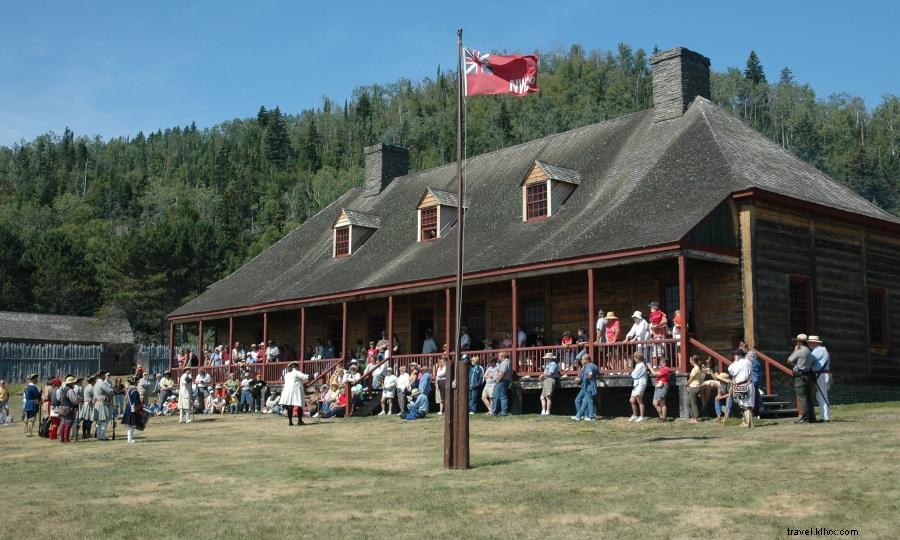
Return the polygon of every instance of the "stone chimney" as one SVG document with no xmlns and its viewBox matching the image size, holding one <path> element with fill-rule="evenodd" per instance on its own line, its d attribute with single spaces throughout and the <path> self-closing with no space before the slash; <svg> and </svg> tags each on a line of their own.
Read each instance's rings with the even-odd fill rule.
<svg viewBox="0 0 900 540">
<path fill-rule="evenodd" d="M 409 166 L 409 151 L 405 148 L 380 143 L 364 148 L 365 162 L 365 176 L 364 195 L 368 197 L 379 194 L 394 178 L 408 174 Z"/>
<path fill-rule="evenodd" d="M 710 100 L 710 75 L 709 71 L 710 61 L 707 57 L 683 47 L 679 47 L 655 54 L 651 59 L 653 83 L 654 115 L 655 122 L 681 117 L 696 97 L 701 96 Z"/>
</svg>

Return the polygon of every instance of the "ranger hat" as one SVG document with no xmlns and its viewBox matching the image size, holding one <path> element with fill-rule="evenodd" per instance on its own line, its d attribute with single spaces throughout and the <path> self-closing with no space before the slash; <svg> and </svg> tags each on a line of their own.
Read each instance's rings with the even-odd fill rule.
<svg viewBox="0 0 900 540">
<path fill-rule="evenodd" d="M 64 383 L 65 385 L 74 384 L 76 383 L 78 379 L 77 379 L 73 376 L 69 376 L 65 378 Z"/>
<path fill-rule="evenodd" d="M 823 342 L 822 341 L 819 336 L 815 335 L 810 335 L 812 336 L 809 336 L 807 341 L 811 343 L 817 343 L 821 344 Z"/>
<path fill-rule="evenodd" d="M 27 380 L 35 380 L 39 378 L 39 374 L 37 373 L 31 373 L 27 378 Z"/>
<path fill-rule="evenodd" d="M 421 393 L 419 389 L 417 388 L 416 388 L 412 390 L 411 394 L 413 397 L 417 396 Z"/>
<path fill-rule="evenodd" d="M 802 334 L 798 334 L 794 339 L 794 341 L 808 341 L 809 337 L 808 339 L 808 335 L 800 333 Z"/>
<path fill-rule="evenodd" d="M 547 360 L 551 359 L 556 360 L 557 358 L 554 353 L 550 352 L 547 352 L 543 357 L 543 359 Z"/>
</svg>

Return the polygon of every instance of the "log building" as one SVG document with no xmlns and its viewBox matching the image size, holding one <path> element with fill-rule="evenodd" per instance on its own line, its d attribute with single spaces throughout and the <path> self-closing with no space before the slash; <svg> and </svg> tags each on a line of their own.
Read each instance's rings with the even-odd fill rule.
<svg viewBox="0 0 900 540">
<path fill-rule="evenodd" d="M 425 333 L 432 330 L 439 344 L 451 341 L 457 204 L 466 207 L 464 321 L 476 345 L 489 338 L 495 350 L 521 327 L 528 335 L 528 343 L 508 346 L 516 373 L 524 379 L 541 371 L 543 353 L 560 347 L 533 345 L 558 343 L 563 331 L 584 328 L 594 340 L 594 315 L 599 307 L 619 314 L 624 334 L 631 325 L 630 314 L 657 299 L 671 318 L 675 308 L 687 315 L 689 335 L 660 343 L 683 374 L 689 351 L 718 356 L 743 340 L 764 353 L 767 381 L 783 371 L 793 334 L 820 334 L 831 352 L 837 382 L 900 384 L 900 221 L 785 150 L 710 102 L 709 58 L 678 47 L 652 57 L 654 108 L 470 158 L 465 162 L 466 201 L 455 200 L 455 165 L 409 173 L 407 150 L 382 143 L 365 149 L 365 185 L 351 190 L 248 263 L 169 315 L 172 348 L 178 328 L 199 327 L 200 341 L 256 343 L 272 339 L 302 352 L 308 373 L 329 367 L 308 362 L 316 341 L 332 341 L 343 358 L 384 331 L 397 336 L 402 349 L 393 362 L 419 360 Z M 627 371 L 625 346 L 609 344 L 592 348 L 606 374 Z M 278 380 L 282 367 L 272 365 L 265 377 Z"/>
</svg>

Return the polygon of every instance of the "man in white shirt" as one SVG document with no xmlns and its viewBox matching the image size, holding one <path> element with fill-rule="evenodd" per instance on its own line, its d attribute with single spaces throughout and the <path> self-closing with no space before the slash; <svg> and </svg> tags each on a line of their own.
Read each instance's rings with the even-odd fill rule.
<svg viewBox="0 0 900 540">
<path fill-rule="evenodd" d="M 428 332 L 423 342 L 422 354 L 432 354 L 438 352 L 438 347 L 431 333 L 432 332 Z"/>
<path fill-rule="evenodd" d="M 258 348 L 256 344 L 252 344 L 250 350 L 246 353 L 245 358 L 246 363 L 255 363 L 257 360 L 258 352 Z"/>
<path fill-rule="evenodd" d="M 520 326 L 517 335 L 517 342 L 519 347 L 525 347 L 527 342 L 527 334 L 524 329 L 524 328 Z"/>
<path fill-rule="evenodd" d="M 397 378 L 397 383 L 395 391 L 398 403 L 399 415 L 403 416 L 406 406 L 406 392 L 408 391 L 410 384 L 410 375 L 407 366 L 400 366 L 400 374 Z"/>
<path fill-rule="evenodd" d="M 808 342 L 813 358 L 812 370 L 815 382 L 816 392 L 816 396 L 821 412 L 821 421 L 826 422 L 830 421 L 830 405 L 828 397 L 829 388 L 832 380 L 830 360 L 830 355 L 818 335 L 809 336 Z"/>
<path fill-rule="evenodd" d="M 460 346 L 460 350 L 466 351 L 471 349 L 471 339 L 466 326 L 461 327 Z"/>
<path fill-rule="evenodd" d="M 627 334 L 624 341 L 627 342 L 649 342 L 651 337 L 649 322 L 644 319 L 640 311 L 635 311 L 632 316 L 634 323 L 632 327 Z M 638 346 L 645 360 L 651 358 L 651 346 L 647 343 Z"/>
<path fill-rule="evenodd" d="M 266 349 L 266 354 L 267 362 L 277 362 L 279 359 L 280 352 L 279 348 L 275 345 L 274 341 L 270 340 Z"/>
<path fill-rule="evenodd" d="M 752 427 L 753 413 L 756 392 L 751 378 L 752 370 L 752 361 L 756 354 L 755 351 L 749 351 L 745 357 L 740 350 L 735 350 L 733 354 L 734 362 L 726 368 L 731 380 L 721 378 L 717 374 L 712 374 L 714 378 L 726 383 L 730 383 L 734 402 L 743 409 L 743 414 L 741 426 Z"/>
<path fill-rule="evenodd" d="M 597 318 L 595 326 L 596 334 L 596 343 L 606 343 L 606 326 L 607 322 L 605 310 L 600 309 L 597 314 Z"/>
<path fill-rule="evenodd" d="M 235 342 L 232 351 L 231 356 L 231 360 L 232 364 L 239 364 L 243 363 L 245 358 L 246 354 L 243 348 L 239 342 Z"/>
</svg>

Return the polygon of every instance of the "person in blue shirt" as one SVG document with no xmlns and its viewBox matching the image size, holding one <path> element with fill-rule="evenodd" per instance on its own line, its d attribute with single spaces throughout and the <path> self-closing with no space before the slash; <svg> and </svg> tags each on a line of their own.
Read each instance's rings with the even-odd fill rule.
<svg viewBox="0 0 900 540">
<path fill-rule="evenodd" d="M 763 412 L 763 403 L 762 396 L 764 395 L 763 384 L 763 367 L 755 351 L 751 350 L 747 352 L 747 357 L 751 362 L 751 381 L 757 394 L 754 403 L 754 413 L 757 417 Z"/>
<path fill-rule="evenodd" d="M 574 420 L 594 421 L 596 416 L 594 400 L 597 392 L 597 380 L 600 374 L 600 370 L 588 354 L 581 358 L 582 368 L 578 376 L 580 383 L 580 390 L 575 402 L 576 408 L 576 415 L 570 418 Z"/>
<path fill-rule="evenodd" d="M 477 409 L 478 398 L 481 390 L 481 386 L 484 382 L 484 369 L 479 363 L 479 359 L 477 356 L 473 356 L 470 360 L 469 377 L 468 382 L 469 414 L 474 414 Z"/>
<path fill-rule="evenodd" d="M 41 396 L 41 392 L 36 385 L 39 375 L 33 372 L 28 378 L 28 384 L 24 392 L 23 398 L 24 402 L 23 406 L 25 414 L 25 418 L 24 433 L 25 437 L 29 437 L 33 436 L 33 429 L 40 408 Z"/>
<path fill-rule="evenodd" d="M 508 391 L 512 381 L 512 372 L 508 353 L 504 352 L 500 354 L 500 361 L 497 370 L 496 379 L 492 399 L 492 416 L 508 416 Z"/>
<path fill-rule="evenodd" d="M 560 376 L 557 358 L 553 353 L 548 352 L 544 356 L 544 370 L 540 377 L 542 384 L 542 391 L 540 396 L 540 400 L 542 407 L 541 416 L 549 416 L 552 402 L 552 397 Z"/>
<path fill-rule="evenodd" d="M 419 381 L 418 388 L 422 394 L 426 395 L 426 399 L 430 394 L 431 390 L 432 383 L 431 385 L 432 377 L 430 371 L 424 371 Z"/>
<path fill-rule="evenodd" d="M 813 359 L 812 371 L 815 378 L 816 397 L 820 407 L 821 419 L 824 423 L 830 421 L 830 405 L 828 397 L 828 393 L 832 380 L 830 360 L 830 354 L 818 336 L 809 336 L 808 341 Z"/>
<path fill-rule="evenodd" d="M 424 418 L 426 417 L 429 407 L 427 395 L 416 388 L 412 390 L 411 398 L 413 401 L 408 406 L 408 413 L 405 420 L 412 420 Z"/>
</svg>

